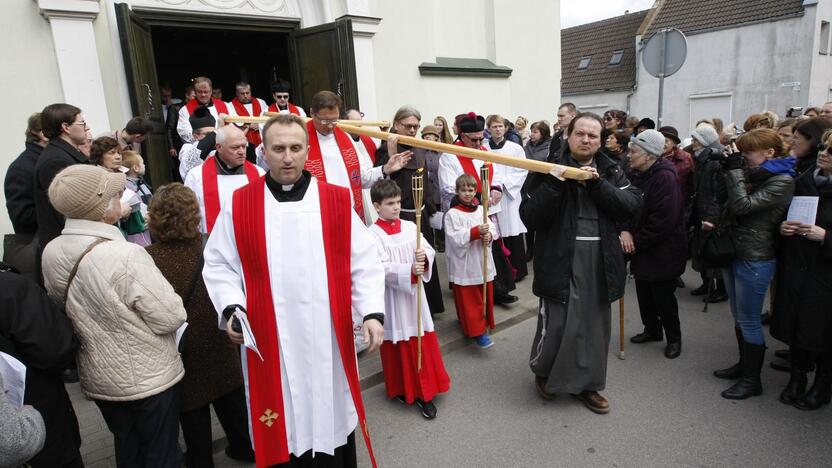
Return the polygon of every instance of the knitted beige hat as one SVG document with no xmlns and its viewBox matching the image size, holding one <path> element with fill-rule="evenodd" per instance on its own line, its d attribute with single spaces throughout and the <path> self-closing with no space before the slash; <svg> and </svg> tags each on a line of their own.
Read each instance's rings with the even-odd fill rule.
<svg viewBox="0 0 832 468">
<path fill-rule="evenodd" d="M 68 167 L 57 174 L 49 186 L 48 193 L 50 201 L 54 208 L 67 218 L 97 221 L 102 220 L 111 200 L 118 194 L 124 190 L 126 177 L 123 173 L 115 173 L 96 166 L 77 164 Z"/>
</svg>

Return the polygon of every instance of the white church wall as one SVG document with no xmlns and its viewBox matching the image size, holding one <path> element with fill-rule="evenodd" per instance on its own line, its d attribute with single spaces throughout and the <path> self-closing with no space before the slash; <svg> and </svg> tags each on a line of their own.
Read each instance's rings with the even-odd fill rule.
<svg viewBox="0 0 832 468">
<path fill-rule="evenodd" d="M 832 100 L 832 39 L 829 31 L 832 27 L 832 1 L 818 1 L 813 9 L 807 8 L 807 17 L 811 17 L 814 27 L 814 33 L 812 41 L 812 63 L 808 102 L 809 106 L 820 106 L 824 103 Z M 826 22 L 827 32 L 822 31 L 821 22 Z"/>
</svg>

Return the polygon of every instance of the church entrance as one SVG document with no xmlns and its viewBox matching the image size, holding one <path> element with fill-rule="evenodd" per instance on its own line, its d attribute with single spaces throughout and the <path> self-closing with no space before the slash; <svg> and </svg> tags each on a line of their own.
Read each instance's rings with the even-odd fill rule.
<svg viewBox="0 0 832 468">
<path fill-rule="evenodd" d="M 172 160 L 169 156 L 159 89 L 161 84 L 170 84 L 174 97 L 181 98 L 193 78 L 201 75 L 211 77 L 214 87 L 223 90 L 223 100 L 229 102 L 235 95 L 235 83 L 247 80 L 252 86 L 253 94 L 271 104 L 270 83 L 276 78 L 290 81 L 293 89 L 293 102 L 307 109 L 315 92 L 326 89 L 340 93 L 347 107 L 359 107 L 351 20 L 345 19 L 309 28 L 301 28 L 298 19 L 258 18 L 143 9 L 131 10 L 128 5 L 116 3 L 118 27 L 133 115 L 146 117 L 155 123 L 155 130 L 144 143 L 143 154 L 147 162 L 147 176 L 155 188 L 172 180 Z"/>
</svg>

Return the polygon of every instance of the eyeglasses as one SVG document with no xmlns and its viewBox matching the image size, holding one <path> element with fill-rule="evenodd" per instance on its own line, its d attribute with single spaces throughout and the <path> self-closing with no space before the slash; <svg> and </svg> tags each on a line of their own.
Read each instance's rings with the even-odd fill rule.
<svg viewBox="0 0 832 468">
<path fill-rule="evenodd" d="M 275 96 L 276 99 L 285 100 L 289 99 L 289 94 L 279 94 Z"/>
<path fill-rule="evenodd" d="M 79 125 L 85 128 L 87 127 L 87 125 L 85 121 L 76 121 L 78 122 L 74 122 L 67 124 L 70 126 L 75 125 Z"/>
<path fill-rule="evenodd" d="M 473 142 L 480 142 L 484 141 L 485 138 L 483 137 L 475 137 L 467 136 L 466 134 L 466 138 L 467 138 Z"/>
<path fill-rule="evenodd" d="M 820 144 L 822 145 L 818 145 L 818 155 L 825 153 L 826 153 L 827 156 L 832 157 L 832 146 L 826 145 Z"/>
<path fill-rule="evenodd" d="M 419 129 L 420 128 L 420 124 L 403 124 L 399 123 L 399 125 L 400 125 L 406 129 L 411 131 L 415 131 Z"/>
<path fill-rule="evenodd" d="M 606 121 L 611 121 L 615 119 L 612 116 L 606 115 L 602 118 Z"/>
<path fill-rule="evenodd" d="M 316 116 L 314 117 L 323 125 L 333 125 L 337 124 L 339 120 L 337 119 L 322 119 Z"/>
</svg>

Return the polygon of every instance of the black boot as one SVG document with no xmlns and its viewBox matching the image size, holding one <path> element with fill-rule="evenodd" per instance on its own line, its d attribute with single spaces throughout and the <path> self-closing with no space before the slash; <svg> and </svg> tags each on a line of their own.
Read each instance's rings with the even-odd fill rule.
<svg viewBox="0 0 832 468">
<path fill-rule="evenodd" d="M 710 303 L 714 303 L 723 302 L 729 299 L 725 287 L 723 279 L 720 277 L 711 280 L 715 282 L 714 288 L 706 299 L 706 302 Z"/>
<path fill-rule="evenodd" d="M 744 348 L 744 342 L 740 328 L 734 327 L 738 347 L 739 357 L 738 363 L 728 368 L 714 371 L 713 375 L 719 378 L 734 380 L 740 378 L 742 371 Z"/>
<path fill-rule="evenodd" d="M 694 296 L 702 296 L 708 293 L 709 279 L 708 281 L 707 279 L 703 281 L 702 285 L 690 291 L 690 294 Z"/>
<path fill-rule="evenodd" d="M 830 403 L 830 398 L 832 398 L 832 375 L 827 371 L 822 371 L 819 369 L 815 376 L 811 389 L 794 403 L 795 407 L 802 410 L 815 410 L 820 408 L 825 405 Z"/>
<path fill-rule="evenodd" d="M 738 400 L 746 399 L 752 396 L 757 396 L 762 394 L 762 388 L 760 376 L 765 354 L 765 345 L 758 345 L 745 342 L 744 347 L 744 353 L 741 379 L 734 385 L 721 393 L 722 398 Z"/>
<path fill-rule="evenodd" d="M 789 405 L 795 404 L 798 399 L 806 393 L 807 379 L 807 373 L 796 368 L 794 363 L 792 363 L 790 378 L 785 389 L 780 393 L 779 402 Z"/>
</svg>

